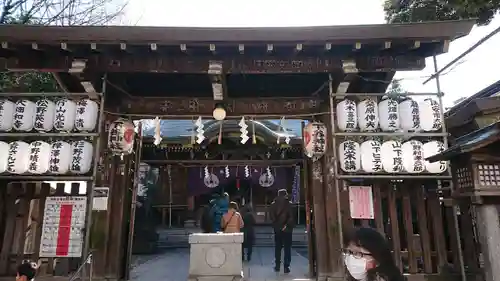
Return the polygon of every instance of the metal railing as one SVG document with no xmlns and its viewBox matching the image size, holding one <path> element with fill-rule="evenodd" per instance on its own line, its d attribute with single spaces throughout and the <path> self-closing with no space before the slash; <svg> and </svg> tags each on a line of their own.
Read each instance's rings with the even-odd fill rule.
<svg viewBox="0 0 500 281">
<path fill-rule="evenodd" d="M 87 257 L 84 262 L 80 265 L 76 271 L 69 279 L 69 281 L 82 280 L 84 280 L 84 276 L 87 271 L 86 272 L 85 267 L 88 263 L 89 267 L 88 274 L 88 280 L 91 281 L 92 281 L 93 269 L 93 257 L 92 253 L 88 253 Z M 80 273 L 83 273 L 81 277 L 80 274 Z"/>
</svg>

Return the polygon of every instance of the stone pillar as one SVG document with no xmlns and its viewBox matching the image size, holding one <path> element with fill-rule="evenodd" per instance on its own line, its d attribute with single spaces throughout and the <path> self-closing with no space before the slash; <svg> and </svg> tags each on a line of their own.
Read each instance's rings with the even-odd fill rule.
<svg viewBox="0 0 500 281">
<path fill-rule="evenodd" d="M 243 238 L 243 233 L 229 233 L 225 234 L 219 233 L 196 233 L 189 236 L 190 252 L 189 281 L 230 281 L 243 280 L 242 248 Z"/>
<path fill-rule="evenodd" d="M 483 268 L 486 281 L 500 281 L 500 230 L 499 213 L 495 205 L 483 205 L 475 207 L 476 211 L 477 219 L 478 236 L 483 256 L 484 264 Z"/>
</svg>

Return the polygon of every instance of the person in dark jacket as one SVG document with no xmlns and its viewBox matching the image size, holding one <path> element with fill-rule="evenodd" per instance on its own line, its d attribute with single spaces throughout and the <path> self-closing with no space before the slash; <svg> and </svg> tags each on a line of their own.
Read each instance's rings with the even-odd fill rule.
<svg viewBox="0 0 500 281">
<path fill-rule="evenodd" d="M 292 236 L 294 221 L 292 210 L 292 204 L 288 199 L 288 194 L 286 189 L 280 189 L 277 196 L 270 206 L 270 215 L 274 230 L 275 246 L 275 264 L 274 271 L 279 273 L 281 262 L 281 250 L 283 247 L 284 255 L 284 273 L 290 273 L 291 254 Z"/>
<path fill-rule="evenodd" d="M 256 222 L 252 207 L 250 204 L 246 204 L 242 211 L 243 213 L 244 228 L 243 226 L 244 239 L 242 251 L 242 259 L 245 260 L 245 252 L 246 254 L 246 260 L 251 261 L 252 254 L 253 250 L 253 246 L 255 241 L 255 236 L 254 227 Z"/>
<path fill-rule="evenodd" d="M 203 211 L 200 222 L 200 226 L 204 234 L 205 233 L 214 233 L 213 224 L 214 226 L 212 210 L 213 205 L 209 202 L 208 206 L 204 206 L 202 211 Z"/>
<path fill-rule="evenodd" d="M 216 233 L 221 231 L 221 221 L 224 214 L 228 212 L 229 202 L 229 197 L 228 193 L 224 193 L 221 195 L 216 193 L 216 197 L 209 202 L 212 206 L 211 211 L 211 215 L 213 219 L 213 226 L 212 230 Z"/>
</svg>

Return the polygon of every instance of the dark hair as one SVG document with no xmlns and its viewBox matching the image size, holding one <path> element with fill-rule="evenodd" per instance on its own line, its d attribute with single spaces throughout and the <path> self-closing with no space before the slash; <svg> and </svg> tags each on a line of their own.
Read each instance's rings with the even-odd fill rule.
<svg viewBox="0 0 500 281">
<path fill-rule="evenodd" d="M 278 196 L 280 197 L 284 197 L 288 196 L 288 193 L 286 189 L 282 189 L 278 190 Z"/>
<path fill-rule="evenodd" d="M 24 262 L 18 266 L 17 269 L 17 274 L 20 276 L 26 276 L 27 280 L 30 280 L 34 278 L 36 274 L 36 270 L 32 265 L 30 262 Z"/>
<path fill-rule="evenodd" d="M 229 208 L 231 208 L 237 210 L 238 210 L 238 204 L 236 202 L 232 201 L 229 203 Z"/>
<path fill-rule="evenodd" d="M 376 230 L 372 228 L 359 228 L 346 232 L 344 235 L 344 247 L 350 246 L 348 244 L 353 244 L 359 247 L 361 247 L 369 251 L 377 264 L 375 268 L 368 270 L 368 280 L 375 280 L 376 275 L 379 275 L 387 281 L 401 281 L 405 280 L 399 269 L 396 265 L 387 240 Z M 348 280 L 356 280 L 350 276 L 349 276 Z"/>
</svg>

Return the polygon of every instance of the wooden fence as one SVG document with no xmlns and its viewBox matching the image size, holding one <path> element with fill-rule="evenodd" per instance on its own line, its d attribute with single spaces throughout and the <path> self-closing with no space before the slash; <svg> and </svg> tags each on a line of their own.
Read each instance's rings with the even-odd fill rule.
<svg viewBox="0 0 500 281">
<path fill-rule="evenodd" d="M 370 226 L 378 229 L 390 242 L 396 262 L 404 274 L 416 275 L 426 275 L 455 276 L 456 280 L 460 280 L 460 271 L 461 265 L 458 247 L 459 237 L 462 249 L 466 272 L 470 280 L 481 278 L 480 273 L 478 243 L 475 235 L 472 206 L 466 202 L 461 203 L 457 209 L 458 233 L 455 226 L 454 209 L 449 198 L 449 188 L 439 188 L 436 181 L 403 180 L 405 181 L 395 181 L 377 182 L 372 184 L 374 197 L 375 220 L 357 220 L 351 219 L 349 214 L 343 213 L 344 225 L 351 226 Z M 348 202 L 348 190 L 341 192 L 342 202 Z M 349 208 L 343 208 L 345 212 L 349 212 Z"/>
<path fill-rule="evenodd" d="M 479 280 L 481 275 L 478 245 L 474 230 L 473 206 L 465 202 L 460 203 L 457 215 L 459 231 L 455 231 L 454 210 L 448 197 L 450 191 L 440 191 L 432 181 L 420 182 L 414 180 L 409 182 L 377 182 L 373 184 L 375 215 L 375 220 L 350 220 L 348 207 L 343 209 L 344 226 L 373 226 L 386 235 L 392 246 L 395 260 L 403 272 L 412 275 L 439 276 L 449 276 L 448 280 L 460 280 L 460 260 L 458 248 L 459 234 L 466 271 L 471 280 Z M 76 269 L 81 259 L 57 258 L 38 258 L 45 200 L 47 196 L 81 195 L 78 184 L 73 184 L 70 191 L 64 191 L 65 184 L 57 184 L 56 188 L 51 188 L 50 184 L 39 182 L 29 182 L 27 183 L 11 183 L 0 188 L 0 276 L 12 276 L 15 272 L 15 266 L 24 260 L 38 261 L 40 265 L 39 276 L 54 275 L 55 263 L 63 264 L 62 271 L 68 273 Z M 342 202 L 348 202 L 348 191 L 341 191 Z"/>
<path fill-rule="evenodd" d="M 41 244 L 42 224 L 46 198 L 49 196 L 73 196 L 82 195 L 80 192 L 80 185 L 73 183 L 70 190 L 65 191 L 65 183 L 60 183 L 56 184 L 56 188 L 51 188 L 51 184 L 40 182 L 26 182 L 20 183 L 15 182 L 0 185 L 0 276 L 15 276 L 16 266 L 24 260 L 30 260 L 39 264 L 38 276 L 55 275 L 54 270 L 58 269 L 57 275 L 67 275 L 72 271 L 76 270 L 82 260 L 79 258 L 39 258 L 39 252 Z"/>
</svg>

